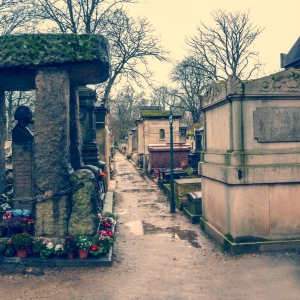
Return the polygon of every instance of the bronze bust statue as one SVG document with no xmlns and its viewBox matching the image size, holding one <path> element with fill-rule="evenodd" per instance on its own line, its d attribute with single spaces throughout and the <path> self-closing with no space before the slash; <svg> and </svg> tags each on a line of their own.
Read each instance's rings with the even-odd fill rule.
<svg viewBox="0 0 300 300">
<path fill-rule="evenodd" d="M 22 105 L 17 108 L 15 112 L 14 117 L 18 122 L 16 126 L 12 129 L 12 142 L 17 143 L 26 143 L 33 142 L 33 135 L 29 128 L 26 126 L 31 123 L 32 117 L 32 113 L 29 107 Z"/>
</svg>

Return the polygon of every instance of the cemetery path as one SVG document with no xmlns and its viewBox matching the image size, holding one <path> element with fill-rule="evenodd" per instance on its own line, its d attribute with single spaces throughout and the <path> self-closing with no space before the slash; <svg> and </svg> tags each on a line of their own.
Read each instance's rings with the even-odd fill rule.
<svg viewBox="0 0 300 300">
<path fill-rule="evenodd" d="M 120 153 L 116 153 L 115 157 L 116 183 L 115 191 L 114 212 L 118 214 L 117 240 L 114 249 L 114 262 L 112 267 L 55 269 L 44 269 L 45 275 L 39 277 L 17 274 L 0 274 L 0 299 L 92 299 L 111 300 L 124 299 L 128 300 L 139 299 L 143 300 L 152 299 L 158 300 L 163 299 L 177 300 L 186 299 L 282 299 L 295 300 L 300 298 L 300 256 L 296 253 L 285 253 L 231 256 L 222 252 L 220 247 L 204 233 L 200 231 L 199 225 L 190 224 L 182 213 L 177 211 L 174 215 L 169 213 L 169 205 L 165 197 L 151 180 L 142 176 L 139 170 Z"/>
</svg>

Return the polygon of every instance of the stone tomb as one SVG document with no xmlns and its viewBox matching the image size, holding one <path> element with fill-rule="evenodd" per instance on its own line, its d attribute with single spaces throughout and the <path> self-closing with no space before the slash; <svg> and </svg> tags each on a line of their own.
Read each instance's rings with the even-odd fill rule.
<svg viewBox="0 0 300 300">
<path fill-rule="evenodd" d="M 81 35 L 65 34 L 37 34 L 31 35 L 4 36 L 0 37 L 1 48 L 0 53 L 0 145 L 0 189 L 4 190 L 4 166 L 5 100 L 4 91 L 10 91 L 19 90 L 23 91 L 35 89 L 36 93 L 35 114 L 35 128 L 33 162 L 34 197 L 42 198 L 46 195 L 51 195 L 70 187 L 70 175 L 82 166 L 79 114 L 78 86 L 103 82 L 108 79 L 110 70 L 107 40 L 101 36 L 88 34 Z M 65 195 L 56 199 L 36 204 L 35 227 L 35 235 L 62 237 L 68 232 L 68 222 L 71 210 L 69 195 Z M 91 216 L 92 221 L 95 216 Z"/>
<path fill-rule="evenodd" d="M 230 76 L 226 85 L 212 83 L 208 92 L 202 100 L 202 105 L 204 116 L 204 142 L 201 161 L 199 165 L 199 173 L 202 179 L 202 210 L 201 227 L 224 246 L 232 253 L 250 252 L 261 250 L 294 249 L 300 249 L 300 134 L 300 70 L 292 68 L 257 80 L 242 82 L 236 77 Z"/>
</svg>

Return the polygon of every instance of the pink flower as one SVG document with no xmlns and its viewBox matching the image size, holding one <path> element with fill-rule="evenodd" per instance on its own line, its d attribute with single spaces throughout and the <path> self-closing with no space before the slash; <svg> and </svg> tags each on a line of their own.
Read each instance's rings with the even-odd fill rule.
<svg viewBox="0 0 300 300">
<path fill-rule="evenodd" d="M 107 230 L 107 234 L 111 237 L 114 236 L 114 232 L 111 230 Z"/>
</svg>

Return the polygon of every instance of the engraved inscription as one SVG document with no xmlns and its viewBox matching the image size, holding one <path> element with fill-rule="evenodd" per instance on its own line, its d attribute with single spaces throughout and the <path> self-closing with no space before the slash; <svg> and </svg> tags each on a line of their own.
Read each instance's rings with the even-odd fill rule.
<svg viewBox="0 0 300 300">
<path fill-rule="evenodd" d="M 300 107 L 277 107 L 261 108 L 261 107 L 256 109 L 253 113 L 254 137 L 259 143 L 282 142 L 300 142 Z"/>
<path fill-rule="evenodd" d="M 14 181 L 16 181 L 18 188 L 27 190 L 27 189 L 31 190 L 31 175 L 32 177 L 31 170 L 31 160 L 27 159 L 15 159 L 13 162 L 13 167 Z"/>
</svg>

